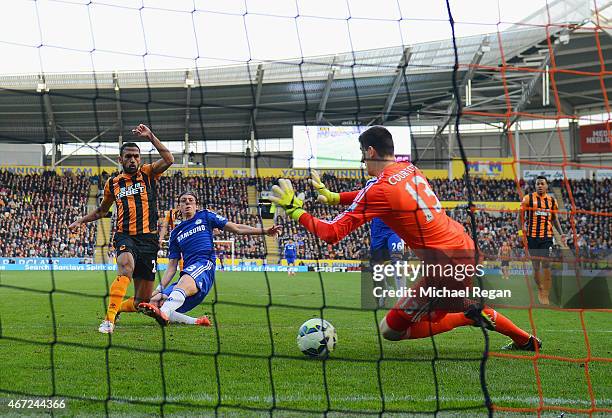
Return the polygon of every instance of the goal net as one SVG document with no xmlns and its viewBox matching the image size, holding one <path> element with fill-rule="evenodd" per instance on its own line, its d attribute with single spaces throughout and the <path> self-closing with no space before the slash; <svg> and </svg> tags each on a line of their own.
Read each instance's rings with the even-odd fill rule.
<svg viewBox="0 0 612 418">
<path fill-rule="evenodd" d="M 612 92 L 610 2 L 599 0 L 432 2 L 415 7 L 414 2 L 310 1 L 283 2 L 85 1 L 37 0 L 0 5 L 0 137 L 0 375 L 0 415 L 21 414 L 24 408 L 60 415 L 334 416 L 536 416 L 574 414 L 593 417 L 610 415 L 610 318 L 612 153 L 609 96 Z M 366 274 L 377 234 L 368 222 L 334 245 L 317 238 L 270 200 L 279 178 L 289 178 L 307 213 L 331 223 L 355 206 L 323 206 L 310 180 L 316 168 L 327 188 L 336 192 L 360 190 L 371 185 L 357 138 L 366 128 L 382 124 L 394 135 L 396 160 L 413 162 L 425 176 L 419 190 L 438 201 L 435 205 L 417 205 L 417 211 L 438 211 L 461 223 L 476 245 L 484 267 L 483 289 L 509 292 L 496 299 L 476 298 L 544 343 L 530 350 L 502 350 L 508 339 L 492 329 L 503 325 L 464 326 L 424 338 L 391 341 L 379 328 L 392 304 L 373 295 L 371 277 Z M 214 228 L 217 276 L 208 293 L 184 314 L 210 318 L 211 328 L 171 324 L 164 328 L 144 315 L 123 310 L 111 335 L 95 331 L 105 316 L 119 268 L 115 258 L 123 249 L 115 237 L 120 227 L 155 234 L 183 191 L 191 191 L 210 216 L 260 228 L 258 235 L 232 234 Z M 131 133 L 141 123 L 149 126 L 173 155 L 174 164 L 160 177 L 141 185 L 136 179 L 105 192 L 107 182 L 121 173 L 120 145 L 135 141 L 140 148 L 140 164 L 159 164 L 160 154 L 153 144 Z M 338 330 L 336 351 L 313 361 L 296 347 L 296 336 L 316 330 L 299 326 L 312 317 L 327 320 Z M 97 209 L 106 194 L 116 197 L 110 214 L 73 231 L 68 225 Z M 384 247 L 389 260 L 418 264 L 417 255 L 399 241 Z M 543 175 L 556 206 L 537 190 L 536 180 Z M 530 252 L 534 238 L 551 242 L 543 254 Z M 547 224 L 547 216 L 557 216 L 563 236 Z M 283 227 L 278 237 L 263 234 L 272 224 Z M 166 239 L 155 263 L 166 264 Z M 164 267 L 156 270 L 155 285 L 164 277 Z M 130 283 L 125 300 L 138 290 Z M 519 226 L 521 213 L 530 220 Z"/>
</svg>

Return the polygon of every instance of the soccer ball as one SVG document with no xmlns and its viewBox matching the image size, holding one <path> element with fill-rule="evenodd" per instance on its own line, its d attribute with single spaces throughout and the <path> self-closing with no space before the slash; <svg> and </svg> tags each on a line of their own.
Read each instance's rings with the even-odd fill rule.
<svg viewBox="0 0 612 418">
<path fill-rule="evenodd" d="M 335 348 L 337 340 L 337 334 L 335 329 L 332 324 L 325 320 L 320 318 L 314 318 L 308 320 L 300 326 L 297 337 L 297 343 L 298 347 L 303 354 L 309 357 L 316 358 L 326 358 Z"/>
</svg>

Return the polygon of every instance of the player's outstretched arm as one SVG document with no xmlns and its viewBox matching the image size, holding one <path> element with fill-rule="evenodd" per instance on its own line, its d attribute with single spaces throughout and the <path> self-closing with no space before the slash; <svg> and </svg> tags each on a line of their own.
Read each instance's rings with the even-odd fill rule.
<svg viewBox="0 0 612 418">
<path fill-rule="evenodd" d="M 372 208 L 367 210 L 364 204 L 356 201 L 354 203 L 354 208 L 348 210 L 339 215 L 331 222 L 321 220 L 309 214 L 302 208 L 303 204 L 302 200 L 297 197 L 290 180 L 286 179 L 279 179 L 278 185 L 273 186 L 272 190 L 273 194 L 269 199 L 284 209 L 288 216 L 297 221 L 309 231 L 321 239 L 329 243 L 336 243 L 370 219 L 381 214 L 377 204 L 372 204 L 372 201 L 368 202 Z"/>
<path fill-rule="evenodd" d="M 309 182 L 318 193 L 317 200 L 319 202 L 327 205 L 350 204 L 356 197 L 360 190 L 345 192 L 335 192 L 328 190 L 321 180 L 319 174 L 316 170 L 312 170 Z"/>
<path fill-rule="evenodd" d="M 161 222 L 160 228 L 158 236 L 159 236 L 159 244 L 161 248 L 162 244 L 162 243 L 166 236 L 166 235 L 168 228 L 168 221 L 166 217 L 164 217 Z"/>
<path fill-rule="evenodd" d="M 553 226 L 558 232 L 561 236 L 564 236 L 559 217 L 558 210 L 559 210 L 558 205 L 556 200 L 554 200 L 553 205 L 553 210 L 552 214 L 551 219 L 553 223 Z"/>
<path fill-rule="evenodd" d="M 161 142 L 147 126 L 143 124 L 140 124 L 132 130 L 133 134 L 139 137 L 148 139 L 158 151 L 162 158 L 156 161 L 152 164 L 153 174 L 160 174 L 166 171 L 174 162 L 174 158 L 172 154 Z"/>
<path fill-rule="evenodd" d="M 174 276 L 177 270 L 178 262 L 179 264 L 179 259 L 173 258 L 169 260 L 168 266 L 164 274 L 164 275 L 160 281 L 160 283 L 155 290 L 152 295 L 152 297 L 161 292 L 165 288 L 166 288 Z"/>
<path fill-rule="evenodd" d="M 75 231 L 83 225 L 90 222 L 103 218 L 107 214 L 111 207 L 114 201 L 113 198 L 105 193 L 104 198 L 99 206 L 93 211 L 82 217 L 68 226 L 69 230 Z"/>
<path fill-rule="evenodd" d="M 233 233 L 239 235 L 263 235 L 276 236 L 281 232 L 282 228 L 280 225 L 273 225 L 267 228 L 255 227 L 243 224 L 239 224 L 231 222 L 227 222 L 223 230 L 227 232 Z"/>
</svg>

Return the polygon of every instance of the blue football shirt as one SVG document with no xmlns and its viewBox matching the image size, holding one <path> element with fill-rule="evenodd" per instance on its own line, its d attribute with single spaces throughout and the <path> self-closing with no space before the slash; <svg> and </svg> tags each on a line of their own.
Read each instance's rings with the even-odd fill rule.
<svg viewBox="0 0 612 418">
<path fill-rule="evenodd" d="M 213 239 L 213 228 L 223 229 L 229 220 L 208 210 L 202 210 L 195 213 L 193 218 L 183 221 L 173 229 L 170 235 L 168 257 L 171 259 L 178 259 L 182 257 L 184 261 L 184 265 L 188 266 L 196 262 L 200 262 L 209 260 L 215 263 L 215 253 Z"/>
<path fill-rule="evenodd" d="M 382 248 L 387 248 L 390 237 L 394 237 L 394 241 L 401 241 L 401 238 L 388 226 L 379 218 L 373 218 L 371 222 L 371 249 L 374 250 Z M 393 235 L 397 236 L 396 240 Z"/>
<path fill-rule="evenodd" d="M 285 245 L 284 250 L 284 254 L 286 258 L 295 258 L 296 256 L 296 248 L 295 244 L 289 244 L 289 243 Z"/>
</svg>

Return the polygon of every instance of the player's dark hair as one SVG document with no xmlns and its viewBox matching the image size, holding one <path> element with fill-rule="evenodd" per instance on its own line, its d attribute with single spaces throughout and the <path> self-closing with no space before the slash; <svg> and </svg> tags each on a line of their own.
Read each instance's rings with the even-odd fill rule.
<svg viewBox="0 0 612 418">
<path fill-rule="evenodd" d="M 545 176 L 541 175 L 536 177 L 536 181 L 542 179 L 540 180 L 545 180 L 548 185 L 548 180 Z"/>
<path fill-rule="evenodd" d="M 122 156 L 125 149 L 126 148 L 137 148 L 139 151 L 140 153 L 140 149 L 139 147 L 136 143 L 132 142 L 126 142 L 128 143 L 123 143 L 121 147 L 120 148 L 120 156 Z"/>
<path fill-rule="evenodd" d="M 360 134 L 359 139 L 360 146 L 362 150 L 366 150 L 370 146 L 374 148 L 380 157 L 384 157 L 395 156 L 393 139 L 391 133 L 385 128 L 381 126 L 374 126 Z"/>
<path fill-rule="evenodd" d="M 188 195 L 193 196 L 196 202 L 197 203 L 198 203 L 198 199 L 195 193 L 191 191 L 187 190 L 189 191 L 184 191 L 184 192 L 180 194 L 177 200 L 177 202 L 181 203 L 180 202 L 181 198 L 184 196 Z"/>
</svg>

